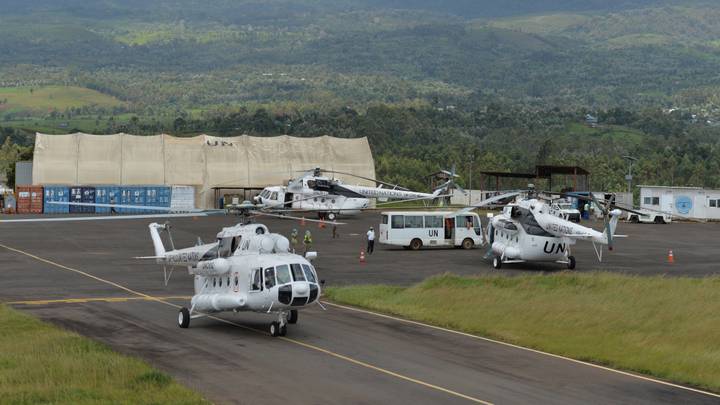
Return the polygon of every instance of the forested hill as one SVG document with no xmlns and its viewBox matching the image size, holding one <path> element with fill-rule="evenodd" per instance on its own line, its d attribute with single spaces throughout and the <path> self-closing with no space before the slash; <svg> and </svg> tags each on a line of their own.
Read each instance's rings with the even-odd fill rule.
<svg viewBox="0 0 720 405">
<path fill-rule="evenodd" d="M 717 2 L 628 0 L 622 1 L 570 0 L 520 1 L 463 0 L 444 2 L 401 0 L 292 0 L 240 1 L 222 0 L 109 0 L 101 2 L 74 0 L 0 0 L 0 86 L 71 84 L 93 89 L 126 102 L 130 109 L 196 109 L 256 102 L 263 103 L 295 102 L 307 105 L 363 105 L 374 102 L 397 103 L 419 100 L 464 106 L 498 101 L 538 106 L 581 107 L 707 106 L 717 101 L 720 77 L 720 6 Z"/>
<path fill-rule="evenodd" d="M 593 187 L 611 190 L 624 189 L 625 153 L 640 157 L 637 178 L 643 182 L 720 187 L 720 9 L 720 2 L 699 0 L 448 0 L 0 0 L 0 142 L 0 171 L 13 166 L 9 162 L 30 153 L 14 144 L 32 144 L 32 132 L 149 133 L 168 132 L 180 135 L 215 134 L 368 136 L 375 155 L 380 178 L 423 189 L 425 173 L 455 164 L 477 179 L 480 170 L 531 170 L 536 163 L 585 165 L 593 174 Z M 584 124 L 586 113 L 601 119 L 598 128 Z"/>
</svg>

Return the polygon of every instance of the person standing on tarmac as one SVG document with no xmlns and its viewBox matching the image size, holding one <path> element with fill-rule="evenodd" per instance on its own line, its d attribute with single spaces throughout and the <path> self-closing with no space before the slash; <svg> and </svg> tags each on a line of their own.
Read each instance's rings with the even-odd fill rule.
<svg viewBox="0 0 720 405">
<path fill-rule="evenodd" d="M 339 235 L 337 231 L 337 224 L 335 220 L 333 220 L 332 237 L 333 239 L 338 238 L 339 238 Z"/>
<path fill-rule="evenodd" d="M 305 256 L 312 247 L 312 238 L 310 230 L 306 230 L 303 241 Z"/>
<path fill-rule="evenodd" d="M 298 231 L 297 229 L 293 229 L 290 236 L 290 241 L 292 248 L 293 254 L 294 252 L 295 254 L 298 243 Z"/>
<path fill-rule="evenodd" d="M 374 228 L 371 226 L 368 231 L 366 235 L 367 235 L 367 254 L 369 255 L 373 253 L 374 249 L 374 243 L 375 235 Z"/>
</svg>

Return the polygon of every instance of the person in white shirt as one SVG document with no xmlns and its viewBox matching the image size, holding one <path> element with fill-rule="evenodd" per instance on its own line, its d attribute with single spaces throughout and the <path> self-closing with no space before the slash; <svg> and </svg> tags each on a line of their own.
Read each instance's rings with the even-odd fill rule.
<svg viewBox="0 0 720 405">
<path fill-rule="evenodd" d="M 367 251 L 368 255 L 372 254 L 374 250 L 374 243 L 375 233 L 373 227 L 370 227 L 367 233 Z"/>
</svg>

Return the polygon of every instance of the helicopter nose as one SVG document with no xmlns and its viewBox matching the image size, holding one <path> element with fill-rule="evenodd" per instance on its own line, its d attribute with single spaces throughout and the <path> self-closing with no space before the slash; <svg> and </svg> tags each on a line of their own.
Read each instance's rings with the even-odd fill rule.
<svg viewBox="0 0 720 405">
<path fill-rule="evenodd" d="M 309 291 L 309 287 L 308 283 L 304 282 L 296 282 L 294 286 L 294 290 L 295 296 L 307 296 Z"/>
</svg>

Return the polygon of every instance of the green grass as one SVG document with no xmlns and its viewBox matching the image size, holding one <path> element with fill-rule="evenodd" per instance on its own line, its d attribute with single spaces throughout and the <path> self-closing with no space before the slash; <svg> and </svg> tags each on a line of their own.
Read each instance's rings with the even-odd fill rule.
<svg viewBox="0 0 720 405">
<path fill-rule="evenodd" d="M 412 287 L 370 286 L 356 286 L 329 288 L 326 294 L 333 301 L 393 314 L 407 318 L 497 339 L 578 359 L 650 375 L 679 383 L 720 391 L 720 277 L 702 279 L 629 276 L 605 273 L 583 274 L 560 273 L 552 275 L 462 277 L 451 275 L 436 276 Z"/>
<path fill-rule="evenodd" d="M 0 87 L 0 113 L 5 112 L 31 111 L 36 112 L 46 112 L 55 109 L 61 111 L 67 108 L 89 106 L 112 107 L 122 105 L 123 102 L 115 98 L 90 89 L 72 86 L 44 86 L 40 87 Z"/>
<path fill-rule="evenodd" d="M 152 368 L 140 360 L 118 354 L 101 344 L 67 331 L 62 330 L 0 304 L 0 402 L 7 404 L 91 404 L 102 403 L 125 404 L 196 404 L 207 403 L 199 395 L 180 385 L 167 375 Z"/>
</svg>

